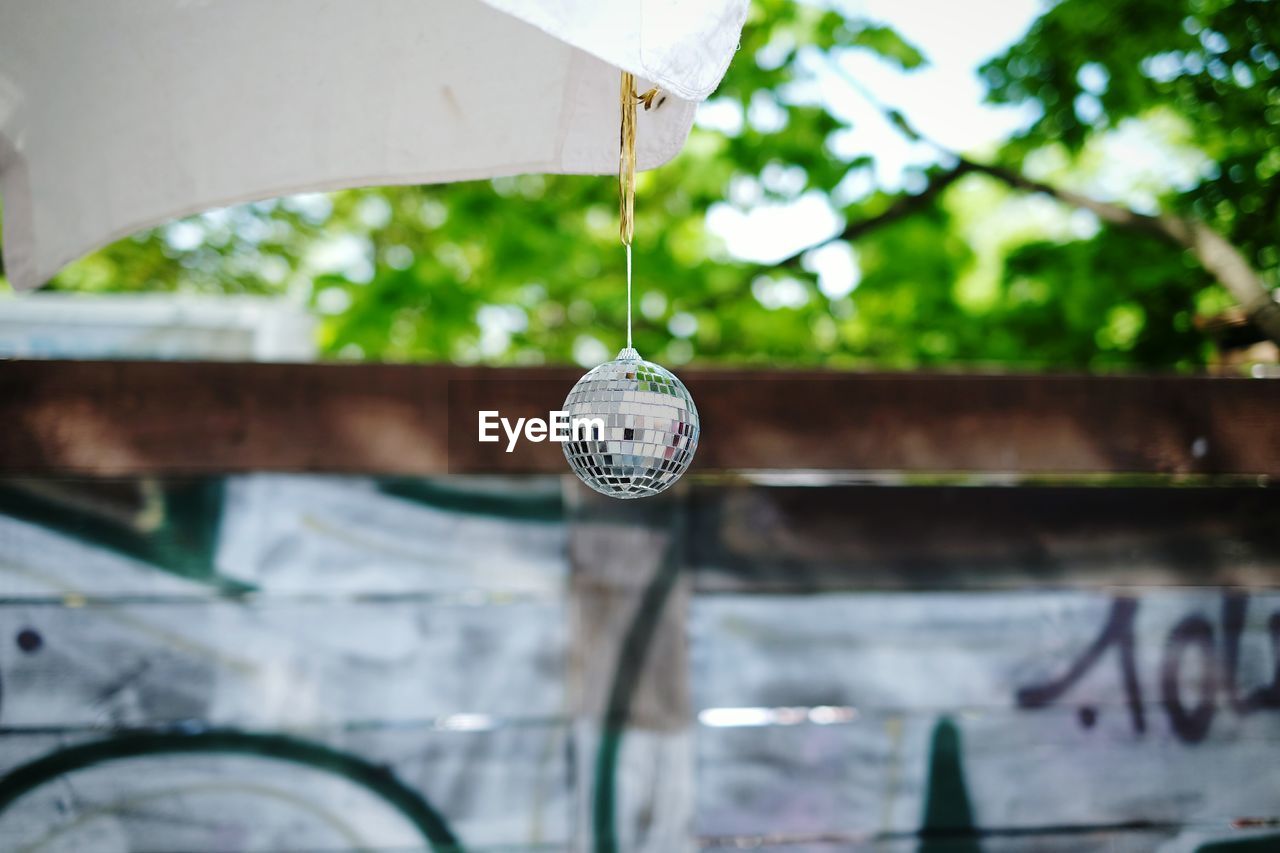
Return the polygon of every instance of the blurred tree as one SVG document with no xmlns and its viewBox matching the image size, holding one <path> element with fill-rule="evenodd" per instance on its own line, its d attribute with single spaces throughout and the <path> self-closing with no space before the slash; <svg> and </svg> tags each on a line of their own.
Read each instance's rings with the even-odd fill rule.
<svg viewBox="0 0 1280 853">
<path fill-rule="evenodd" d="M 1149 257 L 1141 267 L 1130 261 L 1118 269 L 1126 245 L 1141 253 L 1150 249 L 1107 229 L 1091 240 L 1056 246 L 1034 246 L 1017 255 L 1013 265 L 1021 274 L 1039 276 L 1056 288 L 1089 278 L 1121 285 L 1124 274 L 1138 277 L 1130 286 L 1135 308 L 1145 314 L 1133 346 L 1155 362 L 1168 352 L 1169 321 L 1187 331 L 1186 315 L 1166 313 L 1177 304 L 1221 307 L 1224 286 L 1269 337 L 1280 342 L 1280 310 L 1273 298 L 1280 266 L 1280 48 L 1280 16 L 1267 0 L 1123 0 L 1064 0 L 1043 15 L 1020 42 L 981 69 L 993 101 L 1008 103 L 1033 102 L 1042 114 L 1026 133 L 1005 147 L 1003 160 L 1018 169 L 1035 149 L 1057 144 L 1076 157 L 1099 135 L 1127 121 L 1161 112 L 1176 114 L 1209 162 L 1199 181 L 1182 192 L 1157 199 L 1153 210 L 1136 213 L 1116 207 L 1098 210 L 1100 217 L 1126 230 L 1144 232 L 1185 249 L 1191 262 L 1180 269 L 1177 257 Z"/>
<path fill-rule="evenodd" d="M 1044 13 L 1022 40 L 982 69 L 993 101 L 1036 105 L 1040 118 L 987 161 L 939 150 L 936 164 L 905 182 L 915 193 L 851 192 L 849 186 L 871 183 L 875 162 L 841 157 L 832 141 L 849 126 L 828 110 L 816 83 L 850 54 L 869 53 L 908 71 L 927 60 L 891 28 L 793 0 L 756 0 L 735 62 L 710 106 L 720 119 L 695 129 L 684 152 L 667 167 L 640 176 L 637 210 L 636 345 L 645 356 L 674 365 L 690 360 L 905 367 L 965 363 L 1057 368 L 1128 366 L 1195 368 L 1212 350 L 1192 319 L 1239 302 L 1221 284 L 1234 244 L 1255 288 L 1275 287 L 1280 257 L 1280 138 L 1279 19 L 1264 2 L 1212 0 L 1065 0 Z M 503 363 L 603 360 L 621 346 L 625 312 L 614 181 L 606 178 L 524 176 L 448 186 L 379 188 L 281 199 L 202 214 L 119 242 L 66 269 L 51 286 L 75 291 L 172 290 L 229 293 L 288 293 L 309 301 L 322 317 L 322 350 L 335 357 Z M 1182 191 L 1159 191 L 1142 211 L 1087 189 L 1087 174 L 1102 142 L 1126 122 L 1162 122 L 1203 153 L 1207 168 Z M 844 219 L 833 237 L 774 265 L 734 260 L 706 227 L 707 211 L 719 202 L 736 209 L 815 198 Z M 1085 208 L 1105 224 L 1086 232 L 1029 230 L 999 240 L 982 237 L 984 216 L 1029 191 Z M 815 261 L 825 252 L 855 253 L 856 269 L 839 280 L 820 279 Z M 886 106 L 883 113 L 907 138 L 921 141 L 909 118 Z M 1207 266 L 1198 224 L 1224 240 Z"/>
</svg>

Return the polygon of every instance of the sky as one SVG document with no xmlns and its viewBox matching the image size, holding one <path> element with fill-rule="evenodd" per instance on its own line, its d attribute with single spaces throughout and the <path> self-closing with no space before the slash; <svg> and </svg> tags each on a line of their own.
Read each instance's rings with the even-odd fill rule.
<svg viewBox="0 0 1280 853">
<path fill-rule="evenodd" d="M 910 185 L 911 167 L 933 163 L 937 154 L 929 145 L 908 142 L 855 87 L 860 85 L 884 105 L 896 108 L 927 137 L 952 150 L 981 154 L 1035 118 L 1027 109 L 983 104 L 984 88 L 976 73 L 979 66 L 1023 36 L 1043 6 L 1043 0 L 853 0 L 837 5 L 850 16 L 888 24 L 926 56 L 926 65 L 906 72 L 866 51 L 850 52 L 839 71 L 815 68 L 820 97 L 834 113 L 852 123 L 852 129 L 838 136 L 837 150 L 848 158 L 874 153 L 876 174 L 861 185 L 845 187 L 853 199 L 876 188 L 894 191 Z M 710 230 L 722 239 L 731 255 L 752 262 L 773 263 L 838 232 L 842 222 L 822 197 L 816 193 L 787 204 L 756 205 L 748 213 L 733 204 L 716 205 L 707 217 Z M 830 279 L 844 279 L 852 262 L 846 250 L 826 253 L 816 265 Z M 714 99 L 702 107 L 698 119 L 703 126 L 720 127 L 733 120 Z M 843 74 L 857 82 L 850 86 Z"/>
</svg>

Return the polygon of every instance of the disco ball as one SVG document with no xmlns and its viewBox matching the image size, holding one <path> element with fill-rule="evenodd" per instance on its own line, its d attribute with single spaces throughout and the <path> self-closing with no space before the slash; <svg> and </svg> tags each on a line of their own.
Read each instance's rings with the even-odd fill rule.
<svg viewBox="0 0 1280 853">
<path fill-rule="evenodd" d="M 569 420 L 570 437 L 563 445 L 566 457 L 575 474 L 589 487 L 608 496 L 623 499 L 648 497 L 662 492 L 678 480 L 693 460 L 700 434 L 698 413 L 690 394 L 676 376 L 657 364 L 641 359 L 636 349 L 624 348 L 615 360 L 599 365 L 582 377 L 568 394 L 563 409 Z"/>
</svg>

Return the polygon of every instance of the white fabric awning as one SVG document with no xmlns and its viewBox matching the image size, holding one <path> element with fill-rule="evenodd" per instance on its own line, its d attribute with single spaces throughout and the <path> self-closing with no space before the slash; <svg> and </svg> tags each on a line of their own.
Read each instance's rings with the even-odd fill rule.
<svg viewBox="0 0 1280 853">
<path fill-rule="evenodd" d="M 616 171 L 618 154 L 618 68 L 636 73 L 639 86 L 658 85 L 669 95 L 663 107 L 641 115 L 638 133 L 639 168 L 657 167 L 681 150 L 697 106 L 718 84 L 736 48 L 748 0 L 113 0 L 109 2 L 0 0 L 0 194 L 3 198 L 5 272 L 19 290 L 39 286 L 68 262 L 106 243 L 172 218 L 234 203 L 298 192 L 370 185 L 446 182 L 529 172 L 602 174 Z"/>
</svg>

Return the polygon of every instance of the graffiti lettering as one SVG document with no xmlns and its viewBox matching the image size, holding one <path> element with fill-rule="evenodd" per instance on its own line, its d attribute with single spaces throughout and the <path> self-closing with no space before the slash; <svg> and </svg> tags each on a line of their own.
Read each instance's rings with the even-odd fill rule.
<svg viewBox="0 0 1280 853">
<path fill-rule="evenodd" d="M 1273 670 L 1270 683 L 1242 693 L 1238 679 L 1241 641 L 1247 616 L 1248 596 L 1231 592 L 1223 597 L 1221 616 L 1222 643 L 1219 650 L 1213 623 L 1199 612 L 1186 615 L 1171 629 L 1163 650 L 1159 673 L 1160 702 L 1176 737 L 1192 745 L 1206 738 L 1223 696 L 1227 708 L 1241 716 L 1261 710 L 1280 710 L 1280 611 L 1271 615 L 1268 621 Z M 1109 649 L 1115 647 L 1122 686 L 1134 732 L 1146 732 L 1145 701 L 1137 670 L 1134 625 L 1139 603 L 1131 597 L 1115 598 L 1101 632 L 1057 680 L 1018 689 L 1014 695 L 1018 707 L 1032 709 L 1053 705 L 1094 668 Z M 1098 709 L 1088 706 L 1079 708 L 1078 720 L 1085 729 L 1096 725 Z M 1188 690 L 1183 679 L 1190 666 L 1199 665 L 1199 678 Z"/>
<path fill-rule="evenodd" d="M 1094 666 L 1110 646 L 1116 646 L 1119 657 L 1122 678 L 1134 729 L 1139 732 L 1145 731 L 1145 716 L 1135 662 L 1133 624 L 1138 605 L 1134 599 L 1121 597 L 1114 600 L 1106 623 L 1100 635 L 1085 651 L 1062 678 L 1044 685 L 1019 689 L 1015 697 L 1019 707 L 1036 708 L 1049 706 L 1064 694 Z M 1090 727 L 1096 718 L 1096 710 L 1082 709 L 1081 722 Z"/>
<path fill-rule="evenodd" d="M 1198 614 L 1186 616 L 1174 627 L 1166 644 L 1160 675 L 1160 687 L 1162 703 L 1175 733 L 1182 739 L 1191 743 L 1199 742 L 1206 736 L 1215 713 L 1216 673 L 1213 657 L 1214 645 L 1213 628 L 1206 618 Z M 1179 693 L 1179 677 L 1185 651 L 1191 648 L 1199 648 L 1202 657 L 1199 702 L 1189 709 L 1185 706 Z"/>
</svg>

